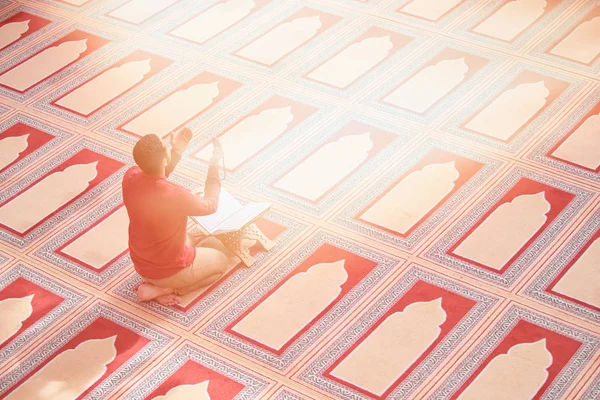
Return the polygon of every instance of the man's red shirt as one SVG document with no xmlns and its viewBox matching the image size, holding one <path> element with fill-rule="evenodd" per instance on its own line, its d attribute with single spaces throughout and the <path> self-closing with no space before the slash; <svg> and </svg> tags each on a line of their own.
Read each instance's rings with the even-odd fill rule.
<svg viewBox="0 0 600 400">
<path fill-rule="evenodd" d="M 217 168 L 211 166 L 208 171 L 203 197 L 193 194 L 188 190 L 161 177 L 147 175 L 138 166 L 129 169 L 124 176 L 122 185 L 123 199 L 129 218 L 129 251 L 136 271 L 143 277 L 151 279 L 162 279 L 173 275 L 182 269 L 192 264 L 197 250 L 187 245 L 187 217 L 213 214 L 217 209 L 220 187 Z M 181 157 L 174 152 L 173 157 L 166 171 L 168 177 Z"/>
</svg>

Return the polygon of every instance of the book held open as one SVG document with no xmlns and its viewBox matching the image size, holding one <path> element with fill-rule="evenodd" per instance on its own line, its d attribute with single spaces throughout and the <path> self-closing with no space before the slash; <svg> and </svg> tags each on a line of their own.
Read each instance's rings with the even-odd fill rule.
<svg viewBox="0 0 600 400">
<path fill-rule="evenodd" d="M 217 210 L 215 213 L 204 216 L 192 216 L 192 220 L 198 224 L 205 234 L 212 235 L 218 235 L 238 231 L 264 214 L 270 207 L 271 203 L 249 203 L 243 206 L 230 194 L 225 189 L 221 188 Z"/>
</svg>

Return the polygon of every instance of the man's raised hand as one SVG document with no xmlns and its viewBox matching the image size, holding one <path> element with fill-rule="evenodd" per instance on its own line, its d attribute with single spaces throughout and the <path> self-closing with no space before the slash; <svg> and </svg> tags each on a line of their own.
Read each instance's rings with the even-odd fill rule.
<svg viewBox="0 0 600 400">
<path fill-rule="evenodd" d="M 185 128 L 181 129 L 177 135 L 174 135 L 174 131 L 170 133 L 170 143 L 174 151 L 180 154 L 184 153 L 192 137 L 192 133 L 189 128 L 185 127 Z"/>
<path fill-rule="evenodd" d="M 213 146 L 213 154 L 210 160 L 210 163 L 214 165 L 218 165 L 223 155 L 223 152 L 222 145 L 219 140 L 215 138 L 212 142 Z"/>
</svg>

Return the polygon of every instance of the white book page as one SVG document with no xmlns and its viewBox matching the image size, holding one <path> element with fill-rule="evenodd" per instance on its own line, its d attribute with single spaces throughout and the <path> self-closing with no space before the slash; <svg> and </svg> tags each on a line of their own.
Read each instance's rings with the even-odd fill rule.
<svg viewBox="0 0 600 400">
<path fill-rule="evenodd" d="M 262 215 L 270 208 L 271 204 L 269 203 L 249 203 L 228 218 L 219 225 L 214 232 L 216 234 L 220 234 L 237 231 L 241 229 L 246 225 L 250 223 Z"/>
<path fill-rule="evenodd" d="M 220 190 L 219 200 L 216 212 L 212 214 L 203 216 L 195 216 L 191 218 L 196 222 L 206 231 L 210 234 L 213 234 L 219 225 L 242 208 L 241 204 L 226 191 L 222 189 Z"/>
</svg>

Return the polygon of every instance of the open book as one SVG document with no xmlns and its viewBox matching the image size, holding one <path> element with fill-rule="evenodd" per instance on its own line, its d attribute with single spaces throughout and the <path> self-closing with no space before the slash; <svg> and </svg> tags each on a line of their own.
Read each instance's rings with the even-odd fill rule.
<svg viewBox="0 0 600 400">
<path fill-rule="evenodd" d="M 250 203 L 243 206 L 225 190 L 221 188 L 218 206 L 216 212 L 212 214 L 204 216 L 195 216 L 191 217 L 207 235 L 216 235 L 238 231 L 248 224 L 252 222 L 265 213 L 270 207 L 271 203 Z"/>
</svg>

